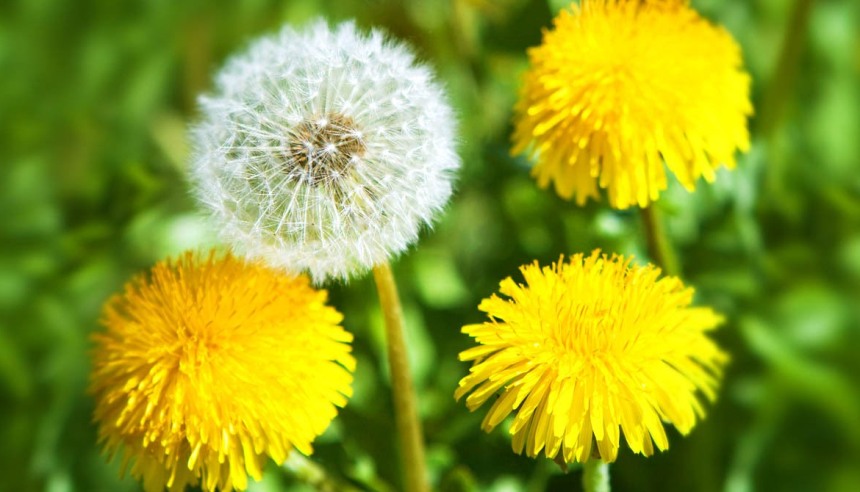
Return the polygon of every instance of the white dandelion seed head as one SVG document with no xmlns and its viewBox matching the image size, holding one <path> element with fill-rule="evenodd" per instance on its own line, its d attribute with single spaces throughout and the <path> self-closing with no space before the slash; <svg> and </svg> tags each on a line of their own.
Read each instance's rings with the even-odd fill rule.
<svg viewBox="0 0 860 492">
<path fill-rule="evenodd" d="M 316 282 L 361 273 L 405 250 L 416 239 L 423 224 L 429 225 L 451 196 L 453 173 L 461 164 L 455 149 L 455 119 L 442 91 L 428 68 L 417 63 L 410 49 L 389 40 L 378 30 L 364 36 L 350 21 L 331 29 L 322 21 L 298 31 L 287 26 L 278 34 L 257 40 L 245 52 L 232 58 L 216 76 L 213 93 L 199 99 L 203 117 L 191 130 L 194 151 L 191 174 L 197 197 L 211 210 L 225 239 L 240 252 L 292 271 L 308 271 Z"/>
</svg>

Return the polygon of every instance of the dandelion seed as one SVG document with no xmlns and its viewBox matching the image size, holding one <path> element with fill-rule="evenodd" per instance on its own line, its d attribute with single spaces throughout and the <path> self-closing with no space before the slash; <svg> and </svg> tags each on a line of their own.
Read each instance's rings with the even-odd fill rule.
<svg viewBox="0 0 860 492">
<path fill-rule="evenodd" d="M 125 466 L 132 461 L 131 474 L 142 480 L 146 491 L 180 490 L 197 483 L 206 491 L 246 489 L 248 475 L 259 481 L 267 456 L 281 463 L 293 447 L 306 455 L 312 453 L 312 441 L 325 430 L 352 393 L 351 384 L 355 362 L 349 351 L 352 335 L 340 328 L 341 314 L 325 304 L 327 293 L 312 288 L 307 277 L 293 277 L 258 264 L 249 264 L 230 256 L 201 258 L 189 252 L 176 261 L 158 263 L 149 274 L 127 284 L 124 293 L 111 299 L 105 306 L 104 320 L 107 330 L 96 335 L 91 386 L 96 402 L 95 417 L 99 424 L 99 435 L 111 455 L 121 450 Z"/>
<path fill-rule="evenodd" d="M 621 209 L 636 205 L 646 207 L 667 187 L 664 163 L 686 189 L 693 190 L 699 177 L 713 182 L 717 167 L 734 168 L 736 150 L 749 150 L 747 117 L 753 112 L 749 98 L 750 77 L 743 69 L 740 49 L 728 32 L 707 22 L 683 0 L 584 0 L 559 14 L 551 31 L 545 32 L 542 45 L 529 51 L 530 65 L 515 110 L 514 154 L 526 153 L 535 163 L 532 173 L 542 188 L 553 182 L 556 192 L 565 199 L 575 198 L 579 205 L 599 196 L 598 187 L 607 190 L 610 206 Z"/>
<path fill-rule="evenodd" d="M 463 332 L 474 338 L 478 345 L 462 352 L 459 359 L 473 362 L 469 375 L 461 380 L 454 396 L 459 399 L 468 394 L 466 405 L 472 411 L 500 393 L 481 424 L 488 433 L 515 411 L 511 430 L 514 451 L 536 457 L 542 450 L 547 457 L 570 462 L 586 462 L 591 457 L 593 441 L 603 462 L 615 461 L 622 434 L 632 452 L 651 456 L 654 444 L 663 451 L 669 444 L 661 420 L 670 423 L 686 435 L 704 414 L 698 391 L 713 401 L 726 356 L 706 335 L 723 320 L 709 308 L 691 307 L 693 292 L 674 277 L 659 278 L 659 268 L 634 266 L 630 259 L 619 256 L 607 257 L 596 251 L 587 257 L 580 254 L 542 269 L 537 263 L 521 267 L 526 284 L 516 284 L 510 277 L 502 281 L 500 291 L 508 300 L 494 295 L 484 300 L 478 308 L 489 315 L 491 321 L 463 327 Z"/>
<path fill-rule="evenodd" d="M 308 271 L 315 281 L 361 273 L 405 250 L 447 202 L 452 190 L 452 174 L 460 165 L 454 146 L 454 119 L 444 96 L 428 68 L 416 63 L 413 54 L 404 46 L 388 40 L 377 30 L 363 36 L 351 22 L 330 29 L 322 22 L 302 30 L 286 27 L 277 35 L 257 40 L 247 51 L 232 58 L 217 76 L 213 94 L 201 98 L 202 120 L 191 130 L 195 149 L 191 175 L 198 197 L 213 213 L 225 237 L 237 250 L 281 268 Z"/>
</svg>

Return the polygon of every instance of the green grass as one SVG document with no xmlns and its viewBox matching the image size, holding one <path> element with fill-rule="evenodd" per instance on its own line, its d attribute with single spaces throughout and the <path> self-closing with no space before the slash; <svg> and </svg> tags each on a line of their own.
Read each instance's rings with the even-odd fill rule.
<svg viewBox="0 0 860 492">
<path fill-rule="evenodd" d="M 464 162 L 455 197 L 439 224 L 393 266 L 400 281 L 433 478 L 441 491 L 578 490 L 580 475 L 574 466 L 566 476 L 551 462 L 515 456 L 503 431 L 487 435 L 478 430 L 482 412 L 471 414 L 451 394 L 468 367 L 455 358 L 469 344 L 459 327 L 483 319 L 475 306 L 521 264 L 600 247 L 608 251 L 646 255 L 637 213 L 611 211 L 603 202 L 580 208 L 534 186 L 526 162 L 508 156 L 511 112 L 527 47 L 540 43 L 540 30 L 550 24 L 551 9 L 544 1 L 349 1 L 143 2 L 11 0 L 0 5 L 0 387 L 0 491 L 85 492 L 139 490 L 135 480 L 118 478 L 118 464 L 102 457 L 91 420 L 92 402 L 86 393 L 90 333 L 98 328 L 99 306 L 132 275 L 165 256 L 216 242 L 194 209 L 185 180 L 187 123 L 195 117 L 195 99 L 225 57 L 257 35 L 319 16 L 335 21 L 356 17 L 361 26 L 379 26 L 414 44 L 449 90 L 461 122 L 461 152 Z M 674 185 L 661 203 L 688 282 L 697 288 L 699 301 L 725 312 L 729 321 L 715 335 L 732 356 L 718 402 L 687 439 L 670 432 L 671 450 L 647 459 L 623 451 L 611 470 L 614 490 L 744 491 L 860 491 L 860 127 L 860 3 L 850 0 L 815 1 L 803 27 L 788 32 L 796 2 L 785 0 L 694 0 L 693 4 L 739 39 L 754 84 L 753 147 L 734 172 L 721 172 L 716 183 L 688 194 Z M 312 460 L 335 480 L 365 490 L 399 490 L 378 304 L 369 277 L 329 288 L 349 330 L 356 334 L 356 395 L 318 445 Z M 313 490 L 302 474 L 271 467 L 255 491 Z"/>
</svg>

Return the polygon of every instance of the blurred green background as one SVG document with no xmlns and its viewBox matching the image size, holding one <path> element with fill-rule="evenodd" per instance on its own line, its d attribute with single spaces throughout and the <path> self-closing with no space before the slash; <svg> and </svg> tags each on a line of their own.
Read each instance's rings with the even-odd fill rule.
<svg viewBox="0 0 860 492">
<path fill-rule="evenodd" d="M 471 415 L 451 394 L 467 368 L 455 355 L 470 343 L 458 328 L 483 319 L 475 306 L 522 263 L 595 248 L 647 257 L 638 214 L 610 210 L 601 202 L 580 209 L 533 185 L 526 162 L 508 156 L 511 111 L 528 46 L 535 45 L 561 2 L 540 0 L 306 1 L 222 1 L 6 0 L 0 4 L 0 435 L 0 492 L 133 491 L 140 485 L 118 476 L 118 462 L 107 463 L 97 447 L 87 387 L 89 334 L 97 328 L 100 304 L 132 275 L 168 255 L 216 242 L 194 209 L 185 179 L 187 123 L 195 117 L 195 100 L 224 58 L 255 36 L 322 15 L 333 22 L 357 17 L 360 26 L 379 26 L 412 43 L 446 85 L 460 118 L 463 167 L 453 202 L 437 226 L 395 264 L 404 302 L 433 479 L 437 489 L 502 491 L 579 490 L 580 475 L 575 466 L 566 476 L 552 463 L 513 455 L 505 432 L 481 433 L 479 423 L 485 409 Z M 744 491 L 860 491 L 860 75 L 860 3 L 855 0 L 693 0 L 696 8 L 731 31 L 740 42 L 754 85 L 753 147 L 734 172 L 721 172 L 717 182 L 690 195 L 673 185 L 660 204 L 681 257 L 685 280 L 697 288 L 699 300 L 725 312 L 729 322 L 715 335 L 733 357 L 718 401 L 688 438 L 670 432 L 671 450 L 648 459 L 623 452 L 611 471 L 614 490 Z M 399 490 L 379 304 L 369 277 L 330 287 L 333 303 L 346 314 L 345 326 L 356 334 L 357 369 L 354 398 L 320 441 L 313 459 L 271 468 L 252 491 L 314 490 L 324 482 L 336 489 Z"/>
</svg>

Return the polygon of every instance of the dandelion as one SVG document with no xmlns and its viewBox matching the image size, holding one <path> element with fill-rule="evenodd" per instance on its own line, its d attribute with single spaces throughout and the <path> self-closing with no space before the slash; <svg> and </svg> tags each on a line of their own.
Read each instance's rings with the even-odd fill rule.
<svg viewBox="0 0 860 492">
<path fill-rule="evenodd" d="M 507 278 L 500 283 L 500 291 L 508 300 L 494 295 L 484 300 L 478 308 L 489 315 L 490 322 L 465 326 L 462 330 L 479 344 L 460 353 L 461 360 L 474 362 L 469 374 L 461 380 L 454 396 L 459 399 L 468 394 L 466 405 L 473 411 L 499 392 L 481 425 L 488 433 L 515 411 L 510 431 L 515 451 L 535 458 L 542 450 L 547 457 L 569 462 L 586 462 L 595 451 L 604 462 L 615 461 L 622 433 L 631 451 L 651 456 L 654 443 L 661 451 L 669 447 L 662 421 L 670 423 L 686 435 L 704 414 L 698 391 L 713 401 L 725 355 L 706 335 L 723 319 L 709 308 L 690 306 L 694 292 L 675 277 L 659 278 L 660 270 L 652 266 L 639 267 L 623 256 L 608 257 L 596 251 L 587 257 L 578 253 L 566 263 L 562 260 L 543 269 L 536 263 L 521 267 L 525 286 Z"/>
<path fill-rule="evenodd" d="M 330 29 L 320 21 L 301 31 L 286 26 L 279 34 L 255 41 L 247 51 L 232 58 L 217 76 L 213 94 L 201 98 L 202 120 L 191 130 L 195 149 L 191 174 L 199 199 L 214 213 L 223 234 L 235 248 L 278 267 L 308 271 L 316 281 L 362 273 L 405 250 L 446 203 L 452 191 L 452 174 L 460 165 L 454 146 L 454 119 L 442 91 L 427 67 L 417 64 L 410 50 L 375 31 L 362 35 L 351 22 Z"/>
<path fill-rule="evenodd" d="M 583 205 L 588 198 L 599 198 L 598 187 L 607 190 L 611 207 L 621 209 L 636 205 L 646 207 L 668 186 L 663 162 L 685 188 L 692 191 L 699 176 L 711 183 L 719 166 L 735 167 L 735 150 L 747 151 L 750 145 L 746 119 L 752 111 L 749 95 L 750 78 L 743 68 L 740 48 L 728 32 L 700 17 L 684 0 L 584 0 L 559 13 L 552 30 L 544 33 L 542 45 L 529 51 L 530 65 L 515 109 L 514 154 L 525 153 L 536 162 L 532 172 L 542 188 L 552 182 L 558 195 Z"/>
<path fill-rule="evenodd" d="M 422 225 L 429 225 L 452 194 L 452 174 L 461 165 L 454 147 L 454 117 L 429 68 L 419 64 L 406 46 L 386 39 L 380 31 L 360 34 L 353 23 L 340 24 L 333 31 L 320 21 L 300 31 L 287 26 L 277 35 L 261 39 L 228 62 L 217 76 L 213 93 L 201 99 L 202 119 L 192 130 L 195 149 L 191 173 L 198 198 L 213 212 L 224 236 L 236 250 L 280 268 L 309 272 L 315 282 L 348 277 L 373 269 L 384 314 L 400 447 L 404 459 L 405 489 L 414 492 L 426 490 L 426 477 L 420 428 L 402 333 L 402 312 L 388 261 L 415 241 Z"/>
<path fill-rule="evenodd" d="M 388 261 L 415 241 L 422 225 L 429 225 L 452 194 L 452 174 L 461 165 L 454 147 L 454 117 L 429 68 L 419 64 L 406 46 L 389 40 L 379 31 L 361 35 L 352 23 L 344 23 L 332 30 L 320 21 L 301 31 L 286 26 L 278 35 L 255 41 L 246 52 L 232 58 L 217 76 L 214 93 L 201 99 L 202 119 L 192 130 L 195 149 L 191 173 L 198 198 L 214 213 L 224 236 L 234 248 L 282 269 L 308 271 L 317 283 L 332 278 L 347 278 L 373 268 L 384 314 L 398 430 L 405 474 L 405 489 L 412 492 L 426 490 L 426 477 L 420 428 L 402 333 L 402 312 Z"/>
<path fill-rule="evenodd" d="M 124 293 L 109 300 L 104 310 L 105 331 L 94 336 L 95 344 L 91 389 L 95 397 L 100 438 L 111 454 L 122 451 L 125 469 L 131 461 L 131 474 L 142 480 L 146 491 L 181 490 L 198 482 L 204 491 L 246 489 L 249 475 L 258 481 L 267 456 L 282 463 L 293 448 L 310 455 L 314 438 L 322 433 L 351 394 L 352 371 L 355 363 L 350 351 L 351 335 L 339 326 L 343 316 L 326 304 L 326 292 L 313 289 L 307 277 L 292 277 L 258 264 L 249 264 L 229 255 L 201 257 L 188 252 L 177 260 L 158 263 L 148 276 L 141 276 L 126 285 Z"/>
</svg>

